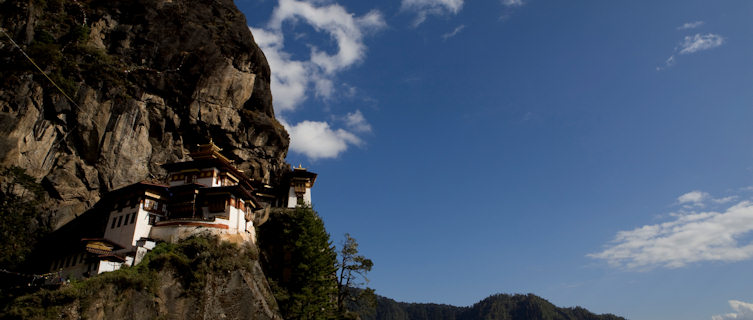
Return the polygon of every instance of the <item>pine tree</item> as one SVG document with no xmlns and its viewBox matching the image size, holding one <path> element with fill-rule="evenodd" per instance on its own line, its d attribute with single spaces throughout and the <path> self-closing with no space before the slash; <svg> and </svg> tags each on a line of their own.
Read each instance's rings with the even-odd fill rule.
<svg viewBox="0 0 753 320">
<path fill-rule="evenodd" d="M 344 241 L 341 243 L 341 247 L 338 264 L 337 285 L 338 290 L 337 299 L 337 303 L 338 313 L 346 317 L 351 317 L 348 308 L 349 305 L 358 305 L 362 309 L 367 309 L 376 303 L 374 290 L 368 287 L 364 289 L 359 287 L 368 283 L 366 276 L 373 266 L 373 261 L 359 254 L 357 241 L 346 232 Z"/>
<path fill-rule="evenodd" d="M 265 272 L 272 287 L 284 318 L 289 319 L 329 319 L 334 317 L 336 306 L 335 302 L 336 292 L 335 270 L 336 266 L 336 253 L 322 221 L 316 212 L 309 207 L 300 206 L 293 210 L 287 210 L 274 214 L 270 219 L 259 231 L 259 240 Z"/>
</svg>

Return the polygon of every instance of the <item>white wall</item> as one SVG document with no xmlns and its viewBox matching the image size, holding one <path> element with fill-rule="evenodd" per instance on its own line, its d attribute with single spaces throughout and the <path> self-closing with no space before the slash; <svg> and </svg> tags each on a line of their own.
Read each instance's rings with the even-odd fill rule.
<svg viewBox="0 0 753 320">
<path fill-rule="evenodd" d="M 150 231 L 152 226 L 149 223 L 149 218 L 150 212 L 143 209 L 146 205 L 145 201 L 156 201 L 152 199 L 147 199 L 142 202 L 135 208 L 126 207 L 121 211 L 111 211 L 106 227 L 104 238 L 118 244 L 129 251 L 135 245 L 137 241 L 143 237 L 149 237 Z M 121 215 L 124 219 L 119 228 L 116 220 L 116 227 L 112 229 L 112 223 L 113 219 L 120 219 Z M 130 223 L 132 214 L 138 214 L 134 219 L 134 223 Z M 128 221 L 126 225 L 126 217 Z"/>
<path fill-rule="evenodd" d="M 103 260 L 101 262 L 100 260 L 97 270 L 97 274 L 99 274 L 105 272 L 109 272 L 117 270 L 121 268 L 122 264 L 123 263 L 117 262 L 115 262 Z"/>
<path fill-rule="evenodd" d="M 191 175 L 197 175 L 195 182 L 196 183 L 212 187 L 220 186 L 220 181 L 216 178 L 219 174 L 219 170 L 214 167 L 211 168 L 203 168 L 202 171 L 203 172 L 210 170 L 212 171 L 212 175 L 208 177 L 197 177 L 200 173 L 199 171 L 195 171 L 181 172 L 171 173 L 168 177 L 168 185 L 171 186 L 186 185 L 186 176 Z M 175 174 L 182 175 L 181 179 L 177 180 L 173 180 L 173 177 Z"/>
<path fill-rule="evenodd" d="M 211 187 L 219 186 L 219 181 L 217 181 L 216 177 L 218 173 L 217 169 L 216 168 L 212 168 L 208 170 L 212 170 L 212 175 L 208 177 L 198 178 L 196 182 L 196 183 Z M 202 169 L 202 172 L 207 171 L 207 169 Z"/>
<path fill-rule="evenodd" d="M 306 188 L 306 190 L 303 197 L 304 203 L 308 205 L 309 206 L 311 206 L 312 202 L 311 188 Z"/>
<path fill-rule="evenodd" d="M 149 217 L 150 213 L 143 209 L 143 204 L 139 208 L 138 214 L 134 228 L 134 232 L 133 237 L 131 240 L 131 245 L 134 246 L 136 245 L 138 240 L 142 238 L 148 238 L 152 227 L 149 223 Z"/>
<path fill-rule="evenodd" d="M 104 238 L 113 242 L 129 250 L 134 244 L 135 246 L 134 235 L 137 224 L 142 219 L 141 214 L 143 211 L 141 208 L 141 204 L 140 204 L 134 208 L 128 207 L 124 207 L 121 211 L 115 210 L 110 212 L 105 231 Z M 134 219 L 134 223 L 130 223 L 133 214 L 138 214 Z M 115 219 L 115 226 L 113 229 L 113 219 Z M 120 226 L 119 227 L 117 221 L 121 221 Z"/>
<path fill-rule="evenodd" d="M 290 208 L 295 208 L 297 205 L 297 197 L 294 190 L 294 186 L 289 188 L 288 203 L 287 207 Z M 303 196 L 304 203 L 310 206 L 311 206 L 312 202 L 311 192 L 311 188 L 306 188 L 306 190 Z"/>
</svg>

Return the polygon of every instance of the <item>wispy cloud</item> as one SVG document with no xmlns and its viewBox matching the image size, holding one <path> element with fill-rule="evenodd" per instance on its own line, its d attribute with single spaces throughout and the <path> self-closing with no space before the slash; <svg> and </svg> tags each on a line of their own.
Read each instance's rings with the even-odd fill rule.
<svg viewBox="0 0 753 320">
<path fill-rule="evenodd" d="M 728 302 L 732 309 L 736 312 L 722 315 L 718 315 L 712 316 L 712 320 L 727 320 L 731 319 L 738 320 L 753 320 L 753 304 L 740 301 L 736 300 L 729 300 Z"/>
<path fill-rule="evenodd" d="M 681 54 L 689 54 L 694 53 L 699 51 L 708 50 L 720 46 L 724 43 L 724 38 L 719 35 L 715 34 L 707 33 L 709 34 L 696 34 L 692 36 L 686 36 L 681 44 L 679 52 Z"/>
<path fill-rule="evenodd" d="M 716 199 L 712 199 L 712 200 L 714 203 L 723 204 L 728 203 L 734 201 L 738 199 L 738 196 L 727 196 L 729 197 L 725 197 Z"/>
<path fill-rule="evenodd" d="M 703 206 L 703 201 L 707 199 L 710 195 L 708 193 L 696 190 L 681 195 L 677 199 L 677 203 L 683 205 L 690 205 Z"/>
<path fill-rule="evenodd" d="M 525 1 L 521 0 L 502 0 L 502 4 L 509 7 L 518 7 L 523 5 Z"/>
<path fill-rule="evenodd" d="M 364 133 L 372 132 L 372 128 L 359 109 L 354 112 L 348 113 L 344 118 L 344 120 L 346 127 L 355 132 Z"/>
<path fill-rule="evenodd" d="M 704 21 L 696 21 L 692 22 L 688 22 L 676 28 L 679 30 L 685 30 L 698 28 L 704 24 Z"/>
<path fill-rule="evenodd" d="M 343 129 L 333 129 L 327 122 L 306 121 L 296 124 L 290 124 L 285 121 L 285 115 L 296 110 L 311 96 L 322 99 L 330 99 L 337 93 L 337 74 L 363 61 L 366 55 L 366 46 L 363 38 L 370 33 L 383 29 L 386 25 L 380 12 L 375 10 L 360 16 L 354 15 L 338 4 L 329 2 L 315 1 L 279 0 L 267 25 L 261 28 L 250 27 L 257 43 L 263 50 L 272 70 L 271 88 L 273 95 L 276 114 L 289 131 L 291 138 L 290 150 L 307 156 L 313 159 L 336 157 L 351 145 L 361 145 L 361 141 L 356 135 Z M 327 35 L 336 45 L 336 52 L 329 52 L 319 49 L 320 43 L 315 42 L 317 37 L 302 36 L 291 31 L 290 37 L 296 41 L 304 41 L 309 50 L 308 55 L 303 55 L 304 59 L 295 59 L 285 46 L 286 35 L 283 31 L 283 25 L 287 22 L 308 24 L 316 31 Z"/>
<path fill-rule="evenodd" d="M 333 92 L 333 81 L 338 72 L 346 69 L 363 60 L 366 54 L 366 47 L 363 42 L 364 35 L 369 32 L 381 29 L 386 25 L 379 11 L 372 11 L 358 18 L 339 5 L 333 4 L 318 6 L 308 2 L 292 0 L 280 0 L 266 28 L 250 28 L 257 42 L 266 55 L 272 70 L 272 89 L 275 100 L 275 111 L 292 111 L 308 98 L 307 92 L 312 89 L 318 97 L 330 97 Z M 284 47 L 285 37 L 282 30 L 282 24 L 287 21 L 296 22 L 301 21 L 311 25 L 316 30 L 327 34 L 337 43 L 337 53 L 330 53 L 320 50 L 316 43 L 305 43 L 311 48 L 308 60 L 294 60 Z M 298 37 L 299 41 L 307 38 Z"/>
<path fill-rule="evenodd" d="M 453 31 L 443 34 L 442 37 L 445 41 L 446 40 L 455 36 L 462 31 L 465 27 L 465 25 L 458 25 Z"/>
<path fill-rule="evenodd" d="M 753 259 L 753 243 L 745 237 L 753 232 L 753 201 L 742 201 L 719 211 L 685 211 L 669 214 L 674 220 L 658 224 L 647 225 L 631 230 L 618 232 L 613 241 L 600 252 L 587 255 L 590 257 L 604 260 L 613 266 L 633 270 L 649 270 L 657 267 L 672 268 L 684 267 L 692 263 L 708 261 L 730 262 Z M 693 191 L 678 197 L 678 204 L 704 204 L 703 200 L 708 200 L 712 203 L 724 203 L 729 198 L 713 199 L 705 192 Z"/>
<path fill-rule="evenodd" d="M 676 54 L 670 56 L 665 62 L 664 66 L 657 67 L 657 70 L 662 70 L 672 66 L 676 63 L 676 55 L 678 54 L 683 55 L 692 54 L 701 51 L 709 50 L 723 45 L 725 41 L 724 37 L 717 34 L 708 33 L 703 35 L 699 33 L 692 36 L 686 36 L 683 40 L 675 49 Z"/>
<path fill-rule="evenodd" d="M 428 16 L 435 15 L 457 14 L 461 10 L 465 0 L 402 0 L 401 5 L 401 10 L 414 12 L 416 14 L 416 18 L 413 23 L 414 26 L 418 26 L 426 20 Z"/>
</svg>

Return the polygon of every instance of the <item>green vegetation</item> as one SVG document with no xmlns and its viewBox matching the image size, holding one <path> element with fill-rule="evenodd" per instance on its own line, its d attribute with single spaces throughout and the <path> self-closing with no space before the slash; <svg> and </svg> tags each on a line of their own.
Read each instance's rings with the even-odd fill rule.
<svg viewBox="0 0 753 320">
<path fill-rule="evenodd" d="M 160 285 L 161 273 L 170 273 L 181 283 L 187 295 L 200 300 L 206 287 L 208 275 L 221 275 L 237 270 L 252 270 L 254 261 L 258 260 L 258 252 L 253 245 L 248 244 L 240 248 L 233 244 L 221 241 L 215 236 L 196 236 L 176 243 L 160 243 L 144 257 L 141 263 L 136 266 L 123 268 L 113 272 L 109 272 L 81 281 L 75 281 L 56 290 L 45 289 L 18 298 L 3 309 L 0 318 L 7 319 L 58 319 L 63 308 L 75 308 L 79 310 L 86 310 L 90 303 L 103 292 L 110 291 L 122 296 L 129 292 L 153 298 L 157 295 Z"/>
<path fill-rule="evenodd" d="M 337 276 L 338 282 L 337 305 L 338 313 L 347 318 L 356 318 L 357 313 L 348 311 L 351 309 L 356 309 L 365 312 L 372 310 L 376 307 L 376 296 L 371 288 L 360 289 L 361 286 L 368 283 L 366 276 L 373 266 L 373 261 L 359 254 L 357 241 L 346 232 L 345 239 L 342 243 L 337 266 L 338 272 Z M 353 308 L 349 308 L 352 304 Z"/>
<path fill-rule="evenodd" d="M 369 280 L 364 276 L 373 267 L 373 262 L 358 253 L 358 242 L 347 233 L 338 255 L 318 214 L 311 207 L 300 206 L 294 209 L 283 209 L 274 211 L 268 222 L 260 228 L 258 233 L 264 271 L 277 300 L 284 318 L 289 319 L 358 319 L 358 313 L 350 311 L 355 309 L 365 312 L 375 311 L 376 301 L 373 289 L 357 289 Z"/>
<path fill-rule="evenodd" d="M 87 83 L 91 88 L 99 89 L 107 95 L 121 90 L 113 90 L 114 86 L 127 88 L 128 82 L 123 70 L 127 69 L 123 63 L 109 55 L 106 51 L 92 46 L 89 40 L 91 30 L 89 25 L 83 24 L 85 12 L 89 10 L 87 1 L 55 0 L 37 0 L 38 22 L 34 29 L 34 39 L 24 47 L 23 43 L 15 39 L 39 67 L 70 97 L 74 98 L 81 83 Z M 12 50 L 18 57 L 7 61 L 18 61 L 23 63 L 11 64 L 0 64 L 0 68 L 5 70 L 3 81 L 12 81 L 21 75 L 31 72 L 38 83 L 42 84 L 50 92 L 58 91 L 17 49 Z M 0 41 L 7 42 L 4 37 Z"/>
<path fill-rule="evenodd" d="M 258 234 L 264 271 L 279 305 L 282 314 L 285 319 L 330 319 L 336 316 L 335 296 L 337 291 L 335 278 L 336 254 L 322 221 L 315 211 L 309 207 L 300 206 L 296 209 L 276 211 L 268 222 L 260 229 Z"/>
<path fill-rule="evenodd" d="M 624 320 L 624 318 L 609 314 L 601 315 L 596 315 L 581 307 L 569 308 L 558 308 L 546 300 L 532 294 L 524 295 L 515 295 L 497 294 L 489 297 L 469 307 L 459 307 L 447 305 L 435 304 L 405 303 L 399 302 L 383 297 L 378 297 L 376 314 L 359 311 L 362 319 L 367 320 L 481 320 L 489 319 L 510 320 L 527 320 L 531 319 L 542 320 Z"/>
<path fill-rule="evenodd" d="M 4 241 L 0 241 L 0 269 L 17 270 L 23 266 L 37 241 L 43 237 L 51 228 L 51 222 L 46 214 L 40 208 L 44 192 L 42 188 L 33 177 L 26 174 L 25 170 L 17 167 L 11 167 L 0 170 L 0 233 Z"/>
</svg>

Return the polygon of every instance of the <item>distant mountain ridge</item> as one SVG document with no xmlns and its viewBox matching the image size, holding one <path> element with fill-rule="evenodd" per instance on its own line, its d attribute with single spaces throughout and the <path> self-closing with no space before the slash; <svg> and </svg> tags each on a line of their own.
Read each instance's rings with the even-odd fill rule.
<svg viewBox="0 0 753 320">
<path fill-rule="evenodd" d="M 499 320 L 618 320 L 624 320 L 625 318 L 610 314 L 597 315 L 582 307 L 566 308 L 558 307 L 546 300 L 533 294 L 522 295 L 494 294 L 469 307 L 460 307 L 442 304 L 424 303 L 408 303 L 400 302 L 381 296 L 377 297 L 376 311 L 359 311 L 362 320 L 488 320 L 494 319 Z"/>
</svg>

